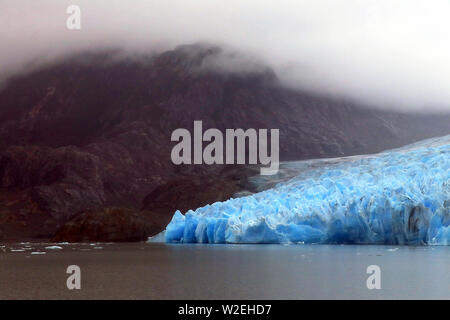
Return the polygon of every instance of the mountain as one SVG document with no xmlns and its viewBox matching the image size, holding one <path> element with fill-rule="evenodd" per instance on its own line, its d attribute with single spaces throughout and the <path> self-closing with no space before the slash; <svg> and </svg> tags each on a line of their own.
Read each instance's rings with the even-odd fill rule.
<svg viewBox="0 0 450 320">
<path fill-rule="evenodd" d="M 85 239 L 136 240 L 136 237 L 116 237 L 115 234 L 132 234 L 135 227 L 141 239 L 163 230 L 176 209 L 189 210 L 216 201 L 224 200 L 243 189 L 246 177 L 254 172 L 246 166 L 173 165 L 170 158 L 173 144 L 170 140 L 171 133 L 178 128 L 193 129 L 193 120 L 203 120 L 203 128 L 217 128 L 223 131 L 227 128 L 280 128 L 280 159 L 287 160 L 343 156 L 378 152 L 384 149 L 396 147 L 421 139 L 450 133 L 450 115 L 412 115 L 375 110 L 339 99 L 324 97 L 283 87 L 274 72 L 265 67 L 249 72 L 227 72 L 205 66 L 205 62 L 224 53 L 220 48 L 190 44 L 157 55 L 132 57 L 111 52 L 80 54 L 8 80 L 0 95 L 0 237 L 6 240 L 31 239 L 39 238 L 77 241 Z M 103 238 L 104 224 L 112 230 Z M 149 224 L 142 228 L 142 220 Z"/>
</svg>

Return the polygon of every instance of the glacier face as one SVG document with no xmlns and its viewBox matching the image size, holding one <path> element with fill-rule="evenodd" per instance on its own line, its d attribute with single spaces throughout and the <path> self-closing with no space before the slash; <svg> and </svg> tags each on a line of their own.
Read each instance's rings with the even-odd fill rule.
<svg viewBox="0 0 450 320">
<path fill-rule="evenodd" d="M 165 231 L 166 242 L 201 243 L 315 243 L 356 244 L 429 244 L 450 245 L 450 140 L 450 136 L 426 140 L 401 148 L 374 155 L 292 163 L 286 165 L 299 174 L 289 180 L 278 183 L 270 189 L 245 197 L 232 199 L 189 211 L 184 215 L 177 211 Z"/>
</svg>

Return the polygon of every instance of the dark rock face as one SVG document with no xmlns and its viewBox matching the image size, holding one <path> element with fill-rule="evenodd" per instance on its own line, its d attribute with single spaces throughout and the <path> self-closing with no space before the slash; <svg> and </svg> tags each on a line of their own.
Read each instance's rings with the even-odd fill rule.
<svg viewBox="0 0 450 320">
<path fill-rule="evenodd" d="M 115 206 L 125 208 L 120 217 L 147 210 L 146 219 L 153 215 L 160 223 L 139 230 L 150 235 L 162 230 L 176 209 L 184 211 L 216 201 L 224 200 L 240 189 L 240 181 L 250 172 L 244 167 L 211 166 L 176 166 L 171 163 L 170 154 L 173 145 L 170 141 L 171 132 L 177 128 L 193 129 L 193 120 L 203 120 L 203 130 L 210 128 L 256 128 L 280 128 L 280 156 L 282 160 L 340 156 L 381 151 L 417 140 L 450 132 L 450 115 L 434 116 L 415 116 L 364 109 L 348 103 L 282 88 L 271 70 L 243 74 L 223 73 L 201 68 L 204 58 L 220 54 L 220 49 L 187 46 L 149 58 L 110 60 L 111 53 L 80 56 L 11 80 L 0 94 L 0 188 L 4 191 L 0 196 L 0 232 L 5 240 L 38 237 L 51 238 L 69 219 L 72 224 L 88 223 L 86 219 L 108 223 L 102 208 Z M 133 215 L 132 221 L 142 222 L 144 218 Z M 93 231 L 92 241 L 101 231 Z"/>
<path fill-rule="evenodd" d="M 144 198 L 142 204 L 142 210 L 147 210 L 162 214 L 179 210 L 184 213 L 191 209 L 196 208 L 219 201 L 226 200 L 244 188 L 247 176 L 258 174 L 254 168 L 246 167 L 245 168 L 236 166 L 228 167 L 214 167 L 204 168 L 203 172 L 189 173 L 185 173 L 179 178 L 160 185 L 157 187 Z"/>
<path fill-rule="evenodd" d="M 58 242 L 66 241 L 71 242 L 78 242 L 93 241 L 108 242 L 115 241 L 119 242 L 134 241 L 142 241 L 147 239 L 149 235 L 157 233 L 163 226 L 158 216 L 149 212 L 141 212 L 123 208 L 113 207 L 103 208 L 103 209 L 83 211 L 79 213 L 56 232 L 56 234 L 51 241 Z"/>
</svg>

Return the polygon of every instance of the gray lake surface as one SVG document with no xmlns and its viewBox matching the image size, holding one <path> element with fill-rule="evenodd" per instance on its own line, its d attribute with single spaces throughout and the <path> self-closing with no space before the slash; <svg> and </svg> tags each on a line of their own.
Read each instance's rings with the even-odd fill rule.
<svg viewBox="0 0 450 320">
<path fill-rule="evenodd" d="M 60 248 L 46 248 L 55 244 L 18 243 L 13 244 L 0 244 L 0 299 L 450 299 L 450 247 L 437 247 L 329 245 L 201 245 L 150 243 L 118 243 L 56 244 Z M 69 290 L 65 284 L 69 276 L 66 272 L 68 265 L 78 265 L 81 270 L 81 290 Z M 378 265 L 381 270 L 381 289 L 368 289 L 366 283 L 368 276 L 367 267 L 371 265 Z"/>
</svg>

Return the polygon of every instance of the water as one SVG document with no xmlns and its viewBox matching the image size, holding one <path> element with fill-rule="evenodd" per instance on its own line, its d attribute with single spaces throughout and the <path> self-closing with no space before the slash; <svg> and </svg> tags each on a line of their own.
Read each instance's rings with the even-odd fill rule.
<svg viewBox="0 0 450 320">
<path fill-rule="evenodd" d="M 60 250 L 45 249 L 49 244 L 3 244 L 0 248 L 0 299 L 6 299 L 450 299 L 450 247 L 420 247 L 301 245 L 288 246 L 276 245 L 172 245 L 153 243 L 134 243 L 130 244 L 88 244 L 62 245 Z M 66 286 L 66 267 L 73 264 L 81 267 L 81 290 L 68 290 Z M 381 269 L 381 290 L 368 290 L 366 284 L 367 276 L 366 269 L 368 265 L 378 265 Z M 46 254 L 30 254 L 37 251 L 46 252 Z"/>
</svg>

